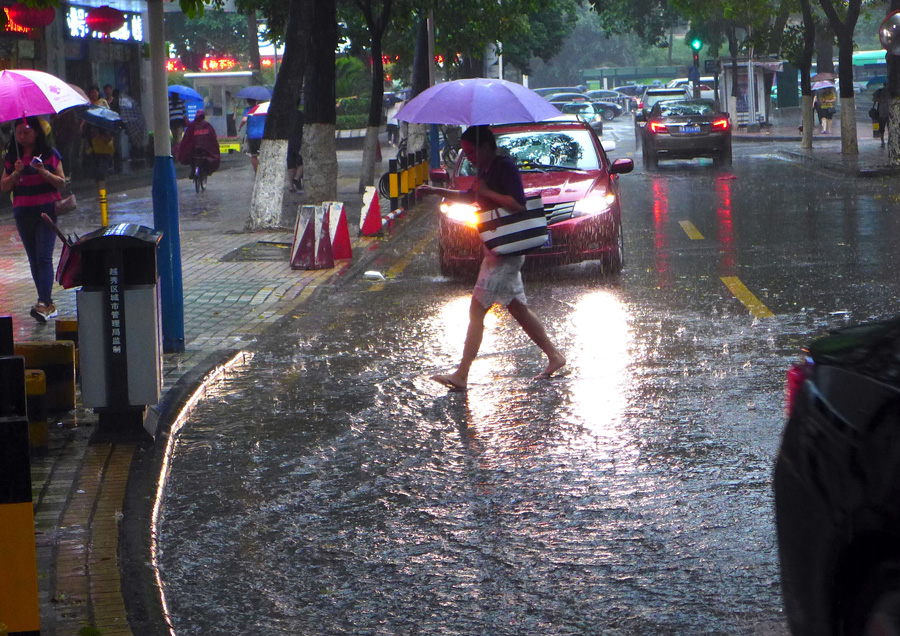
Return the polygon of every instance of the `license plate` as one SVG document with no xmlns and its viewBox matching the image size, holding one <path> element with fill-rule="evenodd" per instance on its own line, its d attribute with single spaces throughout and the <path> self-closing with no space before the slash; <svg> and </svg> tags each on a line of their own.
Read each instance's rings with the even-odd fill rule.
<svg viewBox="0 0 900 636">
<path fill-rule="evenodd" d="M 686 134 L 695 134 L 700 133 L 701 129 L 699 125 L 686 125 L 682 127 L 682 132 Z"/>
</svg>

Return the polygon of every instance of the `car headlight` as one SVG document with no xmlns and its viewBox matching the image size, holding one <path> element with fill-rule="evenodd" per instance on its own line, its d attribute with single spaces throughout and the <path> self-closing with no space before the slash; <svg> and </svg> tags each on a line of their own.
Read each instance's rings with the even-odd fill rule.
<svg viewBox="0 0 900 636">
<path fill-rule="evenodd" d="M 479 208 L 471 204 L 456 202 L 445 201 L 440 204 L 440 211 L 450 219 L 460 223 L 466 224 L 475 227 L 478 221 L 477 213 L 479 212 Z"/>
<path fill-rule="evenodd" d="M 616 199 L 615 194 L 603 191 L 598 191 L 576 202 L 573 211 L 573 216 L 577 217 L 584 216 L 594 216 L 607 213 Z"/>
</svg>

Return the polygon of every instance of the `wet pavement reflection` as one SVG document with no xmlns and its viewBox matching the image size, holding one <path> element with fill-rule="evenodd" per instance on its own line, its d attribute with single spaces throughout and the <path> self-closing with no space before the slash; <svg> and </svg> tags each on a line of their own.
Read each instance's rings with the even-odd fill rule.
<svg viewBox="0 0 900 636">
<path fill-rule="evenodd" d="M 361 278 L 333 291 L 261 342 L 252 361 L 199 406 L 178 439 L 160 528 L 161 574 L 176 634 L 245 633 L 278 634 L 784 634 L 770 491 L 771 470 L 783 423 L 783 374 L 806 338 L 849 319 L 839 306 L 875 316 L 890 312 L 896 287 L 886 275 L 897 264 L 879 233 L 897 230 L 867 184 L 848 194 L 833 190 L 823 177 L 776 160 L 736 154 L 734 175 L 720 175 L 707 166 L 664 167 L 622 179 L 626 210 L 626 271 L 612 280 L 583 265 L 527 277 L 528 301 L 569 357 L 567 369 L 551 382 L 531 379 L 543 368 L 542 356 L 503 309 L 489 312 L 484 342 L 466 394 L 449 394 L 426 378 L 458 362 L 466 326 L 470 284 L 437 277 L 436 246 L 376 292 Z M 756 319 L 721 285 L 723 276 L 739 276 L 776 314 L 771 319 Z M 397 254 L 435 230 L 427 219 L 391 244 Z M 681 220 L 690 220 L 703 240 L 686 236 Z M 855 285 L 860 276 L 870 282 L 865 292 Z"/>
</svg>

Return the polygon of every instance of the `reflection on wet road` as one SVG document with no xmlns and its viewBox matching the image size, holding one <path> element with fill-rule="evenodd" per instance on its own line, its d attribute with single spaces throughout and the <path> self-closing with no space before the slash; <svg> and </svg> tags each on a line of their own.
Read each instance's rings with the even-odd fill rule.
<svg viewBox="0 0 900 636">
<path fill-rule="evenodd" d="M 833 192 L 824 179 L 783 163 L 736 154 L 734 176 L 718 174 L 704 165 L 678 166 L 623 177 L 627 267 L 620 279 L 604 279 L 589 267 L 573 267 L 527 279 L 529 302 L 570 359 L 565 372 L 549 382 L 530 379 L 544 367 L 540 353 L 502 309 L 489 312 L 482 354 L 473 366 L 468 394 L 447 394 L 427 376 L 453 367 L 462 352 L 470 285 L 438 278 L 434 243 L 374 293 L 362 279 L 336 290 L 260 344 L 250 366 L 228 381 L 195 412 L 177 444 L 161 527 L 161 572 L 176 633 L 345 634 L 784 634 L 771 508 L 770 473 L 781 430 L 783 373 L 808 335 L 847 319 L 834 308 L 847 305 L 873 315 L 889 312 L 896 285 L 886 282 L 894 259 L 877 231 L 897 228 L 869 191 Z M 391 244 L 384 271 L 425 239 L 434 226 L 429 220 Z M 732 276 L 775 314 L 756 318 L 722 281 Z M 861 292 L 855 282 L 862 272 L 872 286 Z M 689 221 L 702 238 L 691 237 L 680 221 Z"/>
</svg>

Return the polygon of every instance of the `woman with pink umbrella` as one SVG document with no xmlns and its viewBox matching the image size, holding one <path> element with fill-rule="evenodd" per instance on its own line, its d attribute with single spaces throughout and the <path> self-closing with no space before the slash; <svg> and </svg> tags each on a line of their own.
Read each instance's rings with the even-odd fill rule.
<svg viewBox="0 0 900 636">
<path fill-rule="evenodd" d="M 85 98 L 60 79 L 46 73 L 30 70 L 2 70 L 0 74 L 0 121 L 15 121 L 14 137 L 8 145 L 3 173 L 0 179 L 0 192 L 13 192 L 13 208 L 15 221 L 29 261 L 38 296 L 37 302 L 31 309 L 31 315 L 42 324 L 58 313 L 51 296 L 54 277 L 52 260 L 56 237 L 54 231 L 43 222 L 41 214 L 45 213 L 55 221 L 55 201 L 61 199 L 59 191 L 66 183 L 60 156 L 49 144 L 37 115 L 57 113 L 67 108 L 88 103 Z"/>
<path fill-rule="evenodd" d="M 37 117 L 28 117 L 16 121 L 14 137 L 7 149 L 3 176 L 0 180 L 0 192 L 13 192 L 13 210 L 17 229 L 29 260 L 32 275 L 38 295 L 37 303 L 32 307 L 30 313 L 39 322 L 45 322 L 58 314 L 51 296 L 54 276 L 52 259 L 57 235 L 42 219 L 42 214 L 46 213 L 55 221 L 55 202 L 61 198 L 59 190 L 65 187 L 66 181 L 59 153 L 51 147 Z"/>
</svg>

